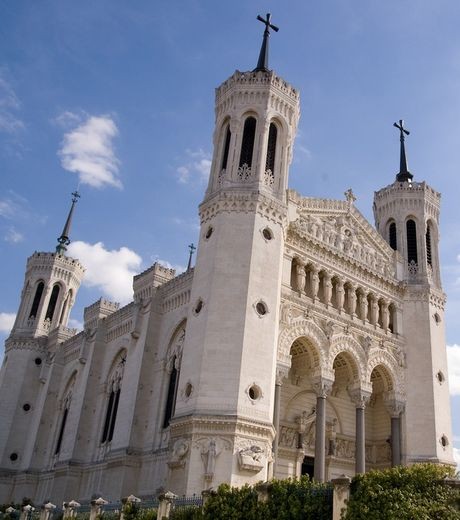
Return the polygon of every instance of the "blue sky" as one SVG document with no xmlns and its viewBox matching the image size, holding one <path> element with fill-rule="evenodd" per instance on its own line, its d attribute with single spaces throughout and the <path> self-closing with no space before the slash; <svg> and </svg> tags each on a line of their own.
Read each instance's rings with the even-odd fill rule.
<svg viewBox="0 0 460 520">
<path fill-rule="evenodd" d="M 449 0 L 328 0 L 321 2 L 257 0 L 225 2 L 189 0 L 179 1 L 64 0 L 60 1 L 3 0 L 0 6 L 0 246 L 1 263 L 0 339 L 5 339 L 19 301 L 26 258 L 34 251 L 53 251 L 68 211 L 71 193 L 78 185 L 82 196 L 75 214 L 70 252 L 83 260 L 89 271 L 72 313 L 73 323 L 81 322 L 83 309 L 102 295 L 126 303 L 130 297 L 131 276 L 160 259 L 181 270 L 188 260 L 187 244 L 198 239 L 197 206 L 204 193 L 212 148 L 214 88 L 235 71 L 255 68 L 263 28 L 255 16 L 270 11 L 281 32 L 271 37 L 270 66 L 301 91 L 301 117 L 289 185 L 305 195 L 342 199 L 345 189 L 352 187 L 358 198 L 356 205 L 372 223 L 372 192 L 392 182 L 399 166 L 399 135 L 391 124 L 402 117 L 411 131 L 407 144 L 409 167 L 417 181 L 425 180 L 442 194 L 441 251 L 444 287 L 448 296 L 446 319 L 448 351 L 451 361 L 452 410 L 454 417 L 454 445 L 460 450 L 460 310 L 460 230 L 456 222 L 460 188 L 460 3 Z"/>
</svg>

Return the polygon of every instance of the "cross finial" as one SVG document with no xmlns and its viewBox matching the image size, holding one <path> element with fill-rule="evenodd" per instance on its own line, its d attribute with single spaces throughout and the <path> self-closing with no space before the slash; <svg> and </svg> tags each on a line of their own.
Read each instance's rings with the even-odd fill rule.
<svg viewBox="0 0 460 520">
<path fill-rule="evenodd" d="M 270 35 L 270 27 L 273 31 L 278 32 L 279 28 L 270 22 L 271 18 L 271 14 L 267 12 L 266 19 L 259 15 L 257 16 L 257 20 L 258 20 L 265 24 L 265 29 L 263 35 L 263 40 L 260 52 L 258 61 L 257 66 L 254 70 L 254 72 L 261 71 L 268 71 L 268 50 L 269 46 L 268 43 L 268 39 Z"/>
<path fill-rule="evenodd" d="M 407 182 L 411 180 L 413 176 L 408 170 L 405 149 L 405 135 L 410 135 L 410 133 L 404 126 L 404 121 L 399 119 L 399 124 L 395 122 L 393 126 L 399 129 L 400 133 L 400 170 L 396 177 L 397 182 Z"/>
<path fill-rule="evenodd" d="M 189 253 L 189 259 L 187 269 L 188 272 L 191 269 L 192 257 L 196 249 L 196 248 L 192 242 L 188 247 L 190 252 Z"/>
</svg>

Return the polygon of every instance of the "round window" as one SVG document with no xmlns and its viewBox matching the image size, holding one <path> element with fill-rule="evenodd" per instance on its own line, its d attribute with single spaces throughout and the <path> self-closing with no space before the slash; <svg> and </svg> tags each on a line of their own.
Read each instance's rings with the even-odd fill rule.
<svg viewBox="0 0 460 520">
<path fill-rule="evenodd" d="M 268 241 L 273 239 L 274 237 L 273 233 L 270 228 L 267 227 L 262 230 L 263 237 Z"/>
<path fill-rule="evenodd" d="M 189 398 L 191 396 L 193 389 L 192 383 L 188 382 L 185 387 L 184 393 L 185 397 Z"/>
<path fill-rule="evenodd" d="M 203 301 L 200 299 L 199 299 L 196 304 L 194 309 L 194 313 L 197 314 L 199 314 L 201 311 L 203 307 Z"/>
<path fill-rule="evenodd" d="M 205 239 L 208 240 L 211 236 L 213 232 L 214 231 L 212 226 L 209 226 L 205 234 Z"/>
<path fill-rule="evenodd" d="M 256 309 L 257 313 L 261 316 L 264 316 L 268 311 L 267 307 L 265 303 L 261 301 L 259 301 L 256 305 Z"/>
<path fill-rule="evenodd" d="M 32 406 L 28 403 L 25 403 L 22 408 L 24 408 L 22 409 L 26 412 L 30 411 L 31 407 Z"/>
<path fill-rule="evenodd" d="M 42 359 L 38 357 L 34 359 L 34 361 L 37 366 L 40 366 L 42 363 Z"/>
<path fill-rule="evenodd" d="M 12 452 L 14 453 L 11 453 L 9 457 L 12 462 L 13 462 L 17 461 L 18 457 L 18 454 L 16 452 Z"/>
<path fill-rule="evenodd" d="M 250 386 L 248 390 L 248 394 L 249 398 L 253 401 L 256 401 L 260 399 L 261 395 L 261 391 L 260 387 L 255 384 L 254 384 Z"/>
</svg>

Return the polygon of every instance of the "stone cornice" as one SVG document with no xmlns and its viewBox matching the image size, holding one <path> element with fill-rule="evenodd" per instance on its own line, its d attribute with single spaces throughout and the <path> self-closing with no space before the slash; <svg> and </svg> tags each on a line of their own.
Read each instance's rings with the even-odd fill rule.
<svg viewBox="0 0 460 520">
<path fill-rule="evenodd" d="M 285 225 L 287 216 L 287 206 L 278 200 L 268 196 L 260 191 L 256 190 L 247 190 L 235 189 L 226 191 L 221 190 L 200 205 L 199 210 L 200 219 L 202 225 L 210 220 L 216 215 L 220 213 L 256 213 L 265 218 L 280 225 Z"/>
</svg>

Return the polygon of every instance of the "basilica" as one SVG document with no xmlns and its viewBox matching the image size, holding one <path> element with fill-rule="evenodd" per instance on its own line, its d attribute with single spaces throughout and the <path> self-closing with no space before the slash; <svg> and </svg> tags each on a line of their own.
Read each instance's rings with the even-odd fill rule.
<svg viewBox="0 0 460 520">
<path fill-rule="evenodd" d="M 88 500 L 96 494 L 112 501 L 131 494 L 146 498 L 165 490 L 190 495 L 226 482 L 234 486 L 307 474 L 319 481 L 380 468 L 425 461 L 454 465 L 444 329 L 445 296 L 440 280 L 439 239 L 440 194 L 423 181 L 415 180 L 406 163 L 404 122 L 395 123 L 400 133 L 400 172 L 388 172 L 388 185 L 376 190 L 374 197 L 375 226 L 367 221 L 355 206 L 351 188 L 341 200 L 313 198 L 288 189 L 288 178 L 300 108 L 300 92 L 268 67 L 269 30 L 276 30 L 267 16 L 259 59 L 255 70 L 234 73 L 216 89 L 214 149 L 208 186 L 198 210 L 200 227 L 196 264 L 181 275 L 157 263 L 133 278 L 133 301 L 124 307 L 102 298 L 85 309 L 83 332 L 66 327 L 86 267 L 66 254 L 77 193 L 55 252 L 35 252 L 28 258 L 17 318 L 7 342 L 0 372 L 0 503 L 19 502 L 26 496 L 36 501 Z"/>
</svg>

